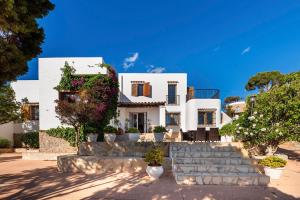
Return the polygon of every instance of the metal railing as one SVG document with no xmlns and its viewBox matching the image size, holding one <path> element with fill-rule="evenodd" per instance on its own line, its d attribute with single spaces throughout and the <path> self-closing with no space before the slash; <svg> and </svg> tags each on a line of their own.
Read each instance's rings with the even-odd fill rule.
<svg viewBox="0 0 300 200">
<path fill-rule="evenodd" d="M 166 95 L 166 104 L 169 105 L 179 105 L 180 103 L 180 95 Z"/>
<path fill-rule="evenodd" d="M 194 91 L 193 89 L 193 94 L 187 94 L 187 101 L 191 99 L 219 99 L 220 97 L 220 90 L 218 89 L 195 89 Z"/>
</svg>

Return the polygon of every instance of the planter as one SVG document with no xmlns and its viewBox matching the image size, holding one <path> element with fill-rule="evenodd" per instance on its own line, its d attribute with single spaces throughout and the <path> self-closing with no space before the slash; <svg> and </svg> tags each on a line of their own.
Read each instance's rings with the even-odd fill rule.
<svg viewBox="0 0 300 200">
<path fill-rule="evenodd" d="M 149 176 L 154 179 L 157 179 L 163 174 L 164 170 L 162 166 L 147 166 L 146 171 Z"/>
<path fill-rule="evenodd" d="M 271 178 L 272 179 L 279 179 L 281 175 L 284 168 L 276 168 L 264 167 L 265 174 Z"/>
<path fill-rule="evenodd" d="M 161 132 L 162 133 L 154 133 L 154 136 L 155 142 L 162 142 L 164 138 L 165 133 Z"/>
<path fill-rule="evenodd" d="M 105 141 L 108 142 L 114 142 L 116 138 L 116 134 L 114 133 L 105 133 L 104 136 Z"/>
<path fill-rule="evenodd" d="M 140 137 L 140 133 L 127 133 L 129 141 L 132 141 L 137 142 L 138 141 Z"/>
<path fill-rule="evenodd" d="M 90 142 L 97 142 L 98 134 L 91 133 L 87 135 L 87 141 Z"/>
</svg>

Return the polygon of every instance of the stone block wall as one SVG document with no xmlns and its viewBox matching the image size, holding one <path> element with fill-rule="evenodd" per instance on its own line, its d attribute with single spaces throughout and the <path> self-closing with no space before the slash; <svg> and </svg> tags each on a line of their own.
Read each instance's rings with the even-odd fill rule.
<svg viewBox="0 0 300 200">
<path fill-rule="evenodd" d="M 153 143 L 149 142 L 133 142 L 128 141 L 124 142 L 115 142 L 111 143 L 101 142 L 82 142 L 79 148 L 79 155 L 84 156 L 104 156 L 125 157 L 143 157 L 146 152 L 150 149 L 153 148 Z M 160 145 L 164 152 L 165 157 L 169 157 L 169 147 L 170 143 L 165 143 L 161 142 L 160 144 L 156 143 L 156 145 Z"/>
<path fill-rule="evenodd" d="M 40 131 L 39 134 L 39 138 L 40 152 L 57 153 L 76 153 L 76 147 L 72 147 L 68 142 L 61 138 L 58 138 L 50 136 L 44 131 Z"/>
</svg>

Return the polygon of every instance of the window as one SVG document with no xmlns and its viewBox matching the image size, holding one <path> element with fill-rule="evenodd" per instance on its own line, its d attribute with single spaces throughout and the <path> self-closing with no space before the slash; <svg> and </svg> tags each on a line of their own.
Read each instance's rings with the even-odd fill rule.
<svg viewBox="0 0 300 200">
<path fill-rule="evenodd" d="M 39 105 L 37 104 L 30 103 L 26 103 L 24 104 L 23 104 L 21 108 L 22 112 L 22 117 L 23 115 L 24 120 L 39 120 Z"/>
<path fill-rule="evenodd" d="M 31 117 L 30 115 L 31 120 L 39 120 L 39 106 L 37 105 L 34 105 L 30 106 Z"/>
<path fill-rule="evenodd" d="M 167 100 L 168 104 L 178 104 L 177 99 L 176 91 L 177 85 L 173 83 L 172 84 L 168 84 L 168 95 Z"/>
<path fill-rule="evenodd" d="M 138 84 L 137 96 L 144 96 L 144 84 Z"/>
<path fill-rule="evenodd" d="M 132 81 L 131 93 L 133 97 L 134 96 L 138 97 L 140 96 L 151 97 L 152 94 L 151 93 L 152 88 L 149 82 L 137 81 Z"/>
<path fill-rule="evenodd" d="M 198 111 L 198 125 L 202 126 L 206 126 L 206 125 L 210 126 L 214 126 L 216 125 L 215 122 L 215 111 Z"/>
<path fill-rule="evenodd" d="M 167 113 L 166 116 L 166 126 L 179 126 L 180 124 L 180 113 Z"/>
</svg>

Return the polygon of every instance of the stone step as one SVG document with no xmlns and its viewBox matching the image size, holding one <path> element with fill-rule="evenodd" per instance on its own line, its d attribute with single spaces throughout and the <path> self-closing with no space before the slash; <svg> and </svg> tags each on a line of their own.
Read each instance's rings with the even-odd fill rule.
<svg viewBox="0 0 300 200">
<path fill-rule="evenodd" d="M 175 172 L 190 173 L 196 173 L 200 172 L 201 173 L 255 173 L 256 171 L 254 167 L 250 165 L 208 165 L 190 164 L 174 164 Z"/>
<path fill-rule="evenodd" d="M 189 174 L 183 173 L 175 173 L 175 179 L 177 183 L 177 184 L 196 185 L 242 185 L 240 186 L 249 185 L 266 185 L 270 182 L 270 178 L 267 176 L 261 174 L 255 173 L 193 173 Z"/>
<path fill-rule="evenodd" d="M 250 165 L 251 163 L 251 161 L 247 159 L 239 158 L 226 158 L 228 157 L 220 158 L 200 158 L 202 157 L 192 158 L 181 157 L 177 157 L 173 159 L 174 164 L 191 164 L 210 165 Z"/>
<path fill-rule="evenodd" d="M 172 155 L 172 157 L 176 158 L 177 157 L 195 158 L 199 157 L 200 158 L 207 158 L 211 157 L 216 158 L 225 158 L 223 157 L 230 158 L 241 158 L 241 154 L 237 152 L 173 152 Z"/>
<path fill-rule="evenodd" d="M 195 145 L 184 146 L 176 145 L 171 146 L 171 151 L 174 152 L 234 152 L 236 151 L 236 147 L 230 146 L 211 146 L 208 144 L 193 144 Z"/>
</svg>

